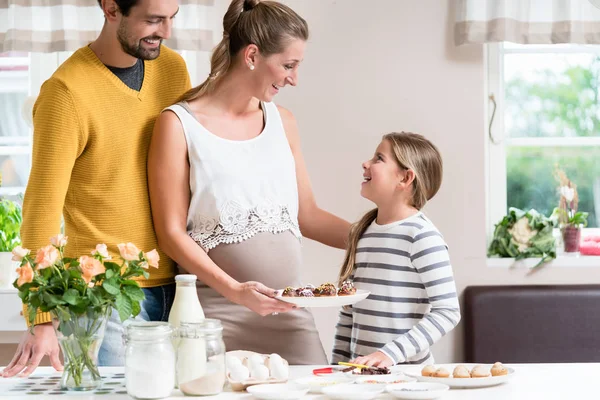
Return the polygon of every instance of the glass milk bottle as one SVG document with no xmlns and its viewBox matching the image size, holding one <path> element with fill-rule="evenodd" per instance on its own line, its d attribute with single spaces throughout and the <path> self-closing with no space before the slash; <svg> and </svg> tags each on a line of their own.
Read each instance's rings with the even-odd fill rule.
<svg viewBox="0 0 600 400">
<path fill-rule="evenodd" d="M 158 399 L 170 397 L 175 383 L 175 351 L 172 344 L 173 329 L 165 322 L 132 321 L 125 329 L 126 348 L 125 353 L 125 376 L 127 392 L 130 396 L 136 399 Z"/>
<path fill-rule="evenodd" d="M 169 315 L 168 321 L 171 326 L 178 330 L 182 322 L 198 323 L 204 320 L 205 316 L 197 295 L 196 286 L 197 276 L 192 274 L 181 274 L 175 276 L 176 288 L 175 297 Z M 177 352 L 179 344 L 179 337 L 173 338 L 173 346 Z M 178 387 L 177 381 L 175 387 Z"/>
<path fill-rule="evenodd" d="M 179 328 L 181 322 L 201 322 L 205 318 L 203 310 L 199 301 L 196 289 L 196 284 L 197 276 L 190 274 L 183 274 L 175 276 L 176 286 L 176 290 L 173 304 L 169 316 L 168 321 L 171 326 L 177 329 Z"/>
<path fill-rule="evenodd" d="M 179 331 L 180 342 L 177 354 L 176 372 L 180 390 L 186 395 L 198 396 L 213 395 L 221 393 L 225 384 L 226 376 L 225 362 L 226 350 L 222 335 L 222 325 L 219 319 L 206 319 L 199 323 L 186 323 L 182 321 Z"/>
</svg>

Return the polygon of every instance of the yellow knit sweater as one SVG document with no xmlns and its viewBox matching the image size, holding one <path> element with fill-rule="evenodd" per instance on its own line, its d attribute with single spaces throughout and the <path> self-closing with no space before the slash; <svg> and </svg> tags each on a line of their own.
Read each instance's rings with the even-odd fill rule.
<svg viewBox="0 0 600 400">
<path fill-rule="evenodd" d="M 101 62 L 87 45 L 75 52 L 43 85 L 33 110 L 34 128 L 31 172 L 24 199 L 21 234 L 24 247 L 34 251 L 49 243 L 49 238 L 60 232 L 62 215 L 68 242 L 65 252 L 67 257 L 77 257 L 90 254 L 97 244 L 105 243 L 113 257 L 118 256 L 117 243 L 131 242 L 145 252 L 158 247 L 153 227 L 147 184 L 147 154 L 155 120 L 162 109 L 174 103 L 191 86 L 184 60 L 175 52 L 163 46 L 157 59 L 145 62 L 143 85 L 139 92 L 128 87 Z M 151 287 L 172 282 L 175 274 L 174 263 L 159 249 L 161 261 L 158 269 L 150 269 L 150 279 L 140 279 L 140 286 Z M 49 314 L 38 314 L 35 324 L 51 321 Z"/>
</svg>

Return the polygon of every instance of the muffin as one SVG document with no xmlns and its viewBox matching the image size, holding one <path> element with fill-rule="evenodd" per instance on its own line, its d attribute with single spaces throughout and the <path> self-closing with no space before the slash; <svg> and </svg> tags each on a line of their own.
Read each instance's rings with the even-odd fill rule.
<svg viewBox="0 0 600 400">
<path fill-rule="evenodd" d="M 468 368 L 463 365 L 459 365 L 454 368 L 452 376 L 453 375 L 454 378 L 471 378 L 471 375 Z"/>
<path fill-rule="evenodd" d="M 289 286 L 285 288 L 282 293 L 282 296 L 289 297 L 296 297 L 297 295 L 296 289 L 290 286 Z"/>
<path fill-rule="evenodd" d="M 342 285 L 338 290 L 337 294 L 341 296 L 346 295 L 352 295 L 356 294 L 356 289 L 354 286 L 352 281 L 345 281 Z"/>
<path fill-rule="evenodd" d="M 471 373 L 471 377 L 476 378 L 482 378 L 489 377 L 490 375 L 490 369 L 482 365 L 477 365 L 472 369 Z"/>
<path fill-rule="evenodd" d="M 442 367 L 436 370 L 432 376 L 434 377 L 441 378 L 448 378 L 450 375 L 449 371 Z"/>
<path fill-rule="evenodd" d="M 436 370 L 435 366 L 431 365 L 427 365 L 422 369 L 421 374 L 423 376 L 428 377 L 433 376 L 433 375 L 436 371 Z"/>
<path fill-rule="evenodd" d="M 498 362 L 496 362 L 491 369 L 491 375 L 494 376 L 499 376 L 506 375 L 508 374 L 508 370 L 502 363 Z"/>
<path fill-rule="evenodd" d="M 335 296 L 337 291 L 336 286 L 330 283 L 324 283 L 316 288 L 313 292 L 315 296 L 319 297 L 320 296 Z"/>
</svg>

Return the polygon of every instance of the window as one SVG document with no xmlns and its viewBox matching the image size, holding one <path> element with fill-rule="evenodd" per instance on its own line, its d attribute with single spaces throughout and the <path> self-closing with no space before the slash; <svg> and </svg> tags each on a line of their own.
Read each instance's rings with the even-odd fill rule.
<svg viewBox="0 0 600 400">
<path fill-rule="evenodd" d="M 554 177 L 555 166 L 559 165 L 577 186 L 579 195 L 579 210 L 589 212 L 588 223 L 590 228 L 600 228 L 600 46 L 580 45 L 520 45 L 506 43 L 487 45 L 489 120 L 488 161 L 488 231 L 491 236 L 494 226 L 507 211 L 507 207 L 516 207 L 527 210 L 533 208 L 548 216 L 558 204 L 557 183 Z"/>
<path fill-rule="evenodd" d="M 21 110 L 29 94 L 29 72 L 30 58 L 28 53 L 9 52 L 0 54 L 0 171 L 2 175 L 2 184 L 0 188 L 0 196 L 8 196 L 12 197 L 24 192 L 31 166 L 30 158 L 31 148 L 31 133 L 28 125 L 22 116 Z"/>
</svg>

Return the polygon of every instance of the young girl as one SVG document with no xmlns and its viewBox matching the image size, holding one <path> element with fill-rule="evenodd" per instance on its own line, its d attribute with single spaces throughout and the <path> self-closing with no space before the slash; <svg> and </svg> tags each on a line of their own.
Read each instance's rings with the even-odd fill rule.
<svg viewBox="0 0 600 400">
<path fill-rule="evenodd" d="M 440 153 L 434 145 L 421 135 L 403 132 L 385 135 L 371 160 L 365 162 L 361 195 L 377 205 L 352 227 L 349 245 L 339 279 L 340 285 L 350 278 L 357 288 L 371 291 L 367 299 L 341 311 L 336 331 L 332 362 L 350 361 L 371 366 L 387 367 L 399 363 L 434 364 L 430 347 L 457 325 L 460 319 L 460 311 L 447 246 L 442 236 L 433 224 L 420 210 L 437 192 L 441 184 L 443 167 Z"/>
</svg>

